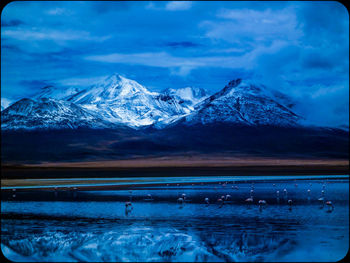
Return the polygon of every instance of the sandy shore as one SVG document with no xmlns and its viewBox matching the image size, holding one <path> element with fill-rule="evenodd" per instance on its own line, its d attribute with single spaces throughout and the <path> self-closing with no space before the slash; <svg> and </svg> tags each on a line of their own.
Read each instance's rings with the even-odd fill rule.
<svg viewBox="0 0 350 263">
<path fill-rule="evenodd" d="M 349 166 L 349 160 L 339 159 L 327 159 L 279 158 L 257 157 L 238 157 L 216 156 L 207 156 L 204 155 L 200 156 L 169 156 L 154 158 L 138 158 L 126 160 L 108 160 L 100 161 L 78 162 L 62 162 L 58 163 L 50 162 L 38 164 L 29 164 L 23 166 L 25 167 L 40 168 L 150 168 L 173 167 L 231 167 L 254 166 L 326 166 Z"/>
<path fill-rule="evenodd" d="M 141 177 L 147 178 L 148 183 L 152 184 L 152 177 L 186 177 L 223 176 L 274 175 L 349 175 L 349 160 L 329 159 L 298 159 L 250 157 L 200 156 L 189 156 L 187 157 L 177 157 L 145 158 L 126 160 L 116 160 L 85 162 L 66 163 L 49 163 L 2 166 L 2 176 L 1 187 L 38 186 L 42 187 L 55 185 L 59 187 L 61 185 L 92 185 L 97 183 L 93 178 L 100 178 L 98 184 L 115 184 L 118 189 L 121 185 L 132 184 Z M 104 188 L 107 186 L 100 186 L 99 189 Z M 65 182 L 65 178 L 70 180 Z"/>
</svg>

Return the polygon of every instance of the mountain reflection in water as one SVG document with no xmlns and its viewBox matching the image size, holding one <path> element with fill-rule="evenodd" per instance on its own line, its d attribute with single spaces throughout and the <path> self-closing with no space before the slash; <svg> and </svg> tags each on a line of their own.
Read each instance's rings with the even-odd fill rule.
<svg viewBox="0 0 350 263">
<path fill-rule="evenodd" d="M 346 255 L 349 245 L 349 179 L 326 180 L 284 180 L 276 177 L 275 181 L 235 182 L 222 182 L 203 184 L 196 182 L 195 185 L 144 187 L 115 191 L 77 191 L 75 195 L 67 192 L 39 191 L 24 191 L 16 193 L 16 199 L 9 194 L 2 193 L 2 206 L 1 247 L 5 256 L 14 261 L 185 261 L 334 261 L 338 261 Z M 329 210 L 328 206 L 318 200 L 322 195 L 334 204 L 334 211 Z M 266 200 L 267 204 L 259 211 L 258 200 Z M 125 204 L 130 200 L 133 209 L 126 213 Z M 226 202 L 222 205 L 217 200 L 230 194 Z M 249 205 L 245 200 L 253 193 L 253 204 Z M 184 197 L 184 203 L 177 202 L 179 197 Z M 293 201 L 291 208 L 288 204 L 288 199 Z M 209 205 L 205 203 L 205 198 L 209 198 Z"/>
</svg>

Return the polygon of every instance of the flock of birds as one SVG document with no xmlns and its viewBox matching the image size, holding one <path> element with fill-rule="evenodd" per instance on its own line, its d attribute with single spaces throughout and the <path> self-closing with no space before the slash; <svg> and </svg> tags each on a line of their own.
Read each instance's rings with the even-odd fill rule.
<svg viewBox="0 0 350 263">
<path fill-rule="evenodd" d="M 320 207 L 322 210 L 326 204 L 328 208 L 327 212 L 331 212 L 335 209 L 332 201 L 328 200 L 326 202 L 325 195 L 325 190 L 326 186 L 324 181 L 322 187 L 321 195 L 318 199 L 321 205 Z M 250 196 L 244 200 L 248 207 L 254 204 L 254 182 L 251 183 Z M 223 195 L 217 199 L 217 204 L 218 202 L 220 208 L 226 203 L 231 202 L 231 195 L 227 194 Z M 283 190 L 282 198 L 287 201 L 288 208 L 291 212 L 293 205 L 293 200 L 288 198 L 288 193 L 287 188 Z M 125 202 L 125 214 L 127 215 L 133 210 L 132 201 L 132 192 L 133 191 L 129 190 L 130 196 L 130 201 Z M 184 203 L 189 201 L 184 192 L 177 200 L 181 208 Z M 262 199 L 257 202 L 260 212 L 267 206 L 267 201 Z M 151 194 L 147 194 L 145 201 L 154 201 L 154 200 Z M 280 193 L 277 189 L 276 194 L 276 199 L 277 203 L 280 203 Z M 210 205 L 210 200 L 208 197 L 204 197 L 204 202 L 206 206 Z M 309 188 L 307 191 L 308 201 L 310 201 L 311 197 L 311 191 Z M 15 198 L 16 196 L 16 188 L 12 188 L 13 193 L 12 197 Z M 72 188 L 74 196 L 76 196 L 77 186 Z M 224 187 L 228 184 L 228 182 L 224 183 L 218 183 Z M 231 187 L 237 190 L 240 188 L 236 185 Z M 57 187 L 55 187 L 55 196 L 57 196 Z M 274 188 L 277 184 L 272 184 Z M 299 187 L 296 183 L 294 187 Z M 217 189 L 216 185 L 213 189 Z M 312 185 L 310 182 L 310 186 Z M 169 184 L 166 185 L 169 186 Z M 179 186 L 179 184 L 176 185 Z M 194 184 L 191 185 L 194 186 Z"/>
<path fill-rule="evenodd" d="M 326 186 L 324 181 L 322 187 L 321 195 L 318 199 L 321 205 L 319 209 L 323 209 L 326 205 L 328 208 L 327 212 L 331 213 L 334 209 L 333 201 L 327 200 L 326 202 L 325 195 L 325 190 Z M 220 208 L 226 203 L 231 202 L 231 195 L 227 194 L 223 195 L 216 200 Z M 250 196 L 244 200 L 248 207 L 254 204 L 254 182 L 252 182 L 250 192 Z M 288 192 L 286 188 L 283 191 L 282 197 L 286 202 L 290 211 L 292 211 L 293 204 L 293 200 L 288 198 Z M 125 203 L 125 211 L 126 215 L 132 211 L 132 192 L 133 191 L 129 190 L 130 196 L 130 201 Z M 177 203 L 179 203 L 181 208 L 185 203 L 190 201 L 187 197 L 185 193 L 184 193 L 177 199 Z M 267 201 L 262 199 L 257 202 L 260 212 L 267 206 Z M 147 194 L 147 195 L 144 201 L 154 201 L 154 200 L 151 194 Z M 276 194 L 276 199 L 277 203 L 280 203 L 280 193 L 277 189 Z M 204 197 L 204 202 L 206 206 L 210 205 L 210 200 L 208 197 Z M 307 198 L 309 202 L 311 198 L 311 191 L 309 188 L 307 191 Z M 224 187 L 229 183 L 218 183 Z M 237 190 L 240 188 L 236 185 L 231 187 Z M 296 183 L 294 187 L 299 187 Z M 273 187 L 276 187 L 276 184 L 273 184 Z M 215 186 L 214 189 L 218 189 Z M 310 182 L 310 186 L 312 185 Z M 169 186 L 169 184 L 166 185 Z M 179 184 L 176 185 L 179 186 Z M 194 186 L 194 184 L 191 185 Z"/>
</svg>

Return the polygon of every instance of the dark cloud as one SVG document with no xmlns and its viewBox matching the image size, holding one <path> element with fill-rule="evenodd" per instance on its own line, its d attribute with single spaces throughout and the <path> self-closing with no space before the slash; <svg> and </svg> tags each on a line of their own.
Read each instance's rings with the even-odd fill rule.
<svg viewBox="0 0 350 263">
<path fill-rule="evenodd" d="M 49 86 L 53 86 L 55 84 L 48 82 L 50 81 L 42 80 L 23 80 L 19 82 L 19 84 L 27 87 L 33 89 L 39 89 L 43 87 Z"/>
<path fill-rule="evenodd" d="M 165 45 L 171 47 L 178 48 L 185 47 L 183 48 L 192 47 L 196 47 L 201 46 L 201 44 L 193 43 L 195 42 L 185 41 L 181 41 L 179 42 L 169 42 L 165 43 Z"/>
<path fill-rule="evenodd" d="M 320 54 L 315 53 L 307 55 L 303 60 L 302 65 L 302 66 L 308 68 L 330 69 L 337 65 L 336 64 L 336 63 L 332 57 L 327 57 Z"/>
<path fill-rule="evenodd" d="M 18 19 L 7 20 L 1 19 L 1 26 L 4 27 L 13 27 L 21 25 L 25 25 L 26 24 L 22 21 Z"/>
</svg>

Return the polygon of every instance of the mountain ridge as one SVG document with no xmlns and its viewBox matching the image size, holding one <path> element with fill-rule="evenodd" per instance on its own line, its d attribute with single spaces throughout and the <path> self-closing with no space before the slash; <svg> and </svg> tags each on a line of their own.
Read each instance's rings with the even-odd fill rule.
<svg viewBox="0 0 350 263">
<path fill-rule="evenodd" d="M 76 109 L 81 109 L 85 111 L 75 110 L 77 114 L 83 114 L 83 116 L 66 115 L 65 119 L 71 116 L 76 122 L 80 119 L 84 122 L 84 113 L 96 116 L 95 122 L 89 126 L 93 128 L 113 127 L 113 125 L 124 125 L 136 129 L 151 127 L 162 129 L 168 126 L 181 125 L 192 126 L 198 123 L 206 124 L 222 122 L 240 124 L 251 126 L 267 125 L 278 126 L 299 126 L 304 118 L 295 113 L 293 109 L 295 102 L 282 92 L 271 90 L 265 86 L 250 79 L 233 79 L 223 88 L 210 96 L 203 88 L 188 87 L 177 89 L 166 88 L 163 92 L 152 92 L 134 80 L 128 79 L 118 74 L 114 74 L 85 89 L 75 88 L 58 88 L 47 85 L 30 99 L 34 100 L 49 99 L 59 101 L 59 103 L 66 102 Z M 12 117 L 13 125 L 7 119 L 7 123 L 1 125 L 2 129 L 17 129 L 15 115 Z M 21 128 L 36 129 L 31 120 L 27 117 L 28 125 L 23 118 Z M 51 121 L 53 130 L 62 125 L 56 125 Z M 1 111 L 2 117 L 6 113 L 6 109 Z M 54 110 L 52 114 L 56 116 L 58 112 Z M 41 119 L 48 119 L 48 114 Z M 96 123 L 101 119 L 101 124 Z M 97 127 L 92 127 L 94 123 Z"/>
</svg>

